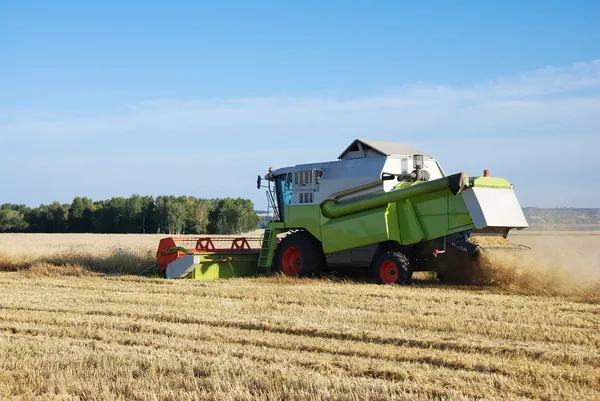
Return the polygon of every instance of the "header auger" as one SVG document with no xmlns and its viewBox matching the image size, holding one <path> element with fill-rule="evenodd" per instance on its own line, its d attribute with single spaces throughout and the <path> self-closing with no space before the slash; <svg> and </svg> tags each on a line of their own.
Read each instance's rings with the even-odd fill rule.
<svg viewBox="0 0 600 401">
<path fill-rule="evenodd" d="M 189 277 L 199 279 L 267 274 L 275 270 L 291 276 L 311 276 L 329 270 L 341 271 L 348 269 L 368 271 L 379 284 L 404 284 L 410 282 L 413 271 L 436 271 L 441 280 L 470 281 L 473 276 L 473 260 L 482 246 L 470 240 L 472 235 L 500 237 L 505 244 L 510 229 L 521 229 L 528 226 L 511 183 L 505 179 L 490 177 L 487 169 L 482 177 L 469 177 L 463 173 L 446 175 L 436 160 L 404 144 L 361 140 L 357 139 L 334 161 L 300 165 L 273 170 L 258 178 L 257 187 L 267 189 L 268 206 L 274 217 L 260 239 L 253 239 L 256 247 L 242 239 L 229 239 L 231 246 L 223 248 L 208 247 L 198 239 L 195 248 L 180 248 L 172 238 L 162 239 L 158 254 L 159 262 L 168 277 Z"/>
</svg>

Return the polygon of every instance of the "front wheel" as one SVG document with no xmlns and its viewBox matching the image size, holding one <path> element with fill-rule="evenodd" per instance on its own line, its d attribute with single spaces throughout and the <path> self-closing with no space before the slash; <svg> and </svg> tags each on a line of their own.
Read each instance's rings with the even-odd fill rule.
<svg viewBox="0 0 600 401">
<path fill-rule="evenodd" d="M 412 279 L 412 270 L 408 259 L 404 254 L 397 252 L 388 252 L 383 254 L 377 259 L 372 268 L 376 284 L 410 284 Z"/>
<path fill-rule="evenodd" d="M 316 238 L 306 231 L 299 231 L 285 237 L 279 245 L 277 249 L 275 262 L 278 270 L 289 276 L 312 276 L 319 273 L 324 267 L 326 263 L 321 243 Z"/>
</svg>

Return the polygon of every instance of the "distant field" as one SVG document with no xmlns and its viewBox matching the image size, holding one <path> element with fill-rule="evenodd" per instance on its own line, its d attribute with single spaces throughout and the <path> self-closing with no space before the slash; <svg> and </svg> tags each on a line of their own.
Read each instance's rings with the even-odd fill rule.
<svg viewBox="0 0 600 401">
<path fill-rule="evenodd" d="M 80 265 L 98 272 L 135 274 L 155 263 L 155 256 L 160 239 L 170 235 L 163 234 L 15 234 L 0 234 L 0 271 L 14 270 L 25 267 L 36 261 L 47 262 L 56 265 L 71 264 Z M 260 237 L 262 229 L 241 235 L 248 237 Z"/>
<path fill-rule="evenodd" d="M 544 232 L 562 232 L 566 231 L 573 232 L 593 232 L 600 233 L 600 224 L 531 224 L 529 228 L 519 231 L 515 231 L 515 233 L 519 233 Z"/>
<path fill-rule="evenodd" d="M 293 279 L 276 277 L 208 282 L 154 279 L 136 276 L 100 275 L 86 271 L 82 265 L 100 270 L 131 272 L 151 262 L 159 236 L 113 235 L 0 235 L 0 270 L 19 270 L 0 274 L 0 399 L 192 400 L 196 399 L 401 400 L 508 399 L 588 400 L 600 399 L 600 285 L 600 235 L 556 235 L 550 236 L 517 235 L 511 240 L 535 248 L 516 257 L 520 274 L 511 271 L 511 260 L 499 259 L 494 268 L 500 282 L 491 286 L 444 286 L 424 275 L 412 286 L 384 286 L 333 279 Z"/>
<path fill-rule="evenodd" d="M 39 255 L 51 253 L 78 252 L 100 254 L 116 249 L 146 252 L 150 251 L 155 253 L 160 239 L 169 236 L 168 234 L 53 234 L 0 234 L 0 252 L 21 254 L 32 253 Z M 239 236 L 252 236 L 257 237 L 262 234 L 262 229 Z M 198 237 L 198 234 L 190 237 Z"/>
</svg>

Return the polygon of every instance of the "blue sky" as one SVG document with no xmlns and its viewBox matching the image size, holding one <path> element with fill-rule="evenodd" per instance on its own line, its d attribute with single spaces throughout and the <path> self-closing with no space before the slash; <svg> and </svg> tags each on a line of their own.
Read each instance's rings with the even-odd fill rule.
<svg viewBox="0 0 600 401">
<path fill-rule="evenodd" d="M 600 2 L 594 1 L 435 1 L 255 1 L 251 2 L 155 1 L 52 1 L 0 0 L 0 177 L 3 183 L 0 201 L 35 205 L 56 200 L 67 202 L 78 195 L 100 199 L 133 194 L 185 194 L 206 197 L 239 196 L 253 198 L 258 209 L 265 207 L 264 194 L 255 189 L 255 176 L 268 168 L 335 158 L 352 139 L 359 137 L 408 143 L 439 159 L 446 172 L 464 171 L 475 176 L 485 168 L 514 182 L 522 205 L 600 207 L 600 51 Z"/>
</svg>

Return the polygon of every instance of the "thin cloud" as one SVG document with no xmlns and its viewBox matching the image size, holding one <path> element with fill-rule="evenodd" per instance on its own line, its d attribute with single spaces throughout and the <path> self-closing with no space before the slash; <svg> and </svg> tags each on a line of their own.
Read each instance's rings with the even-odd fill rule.
<svg viewBox="0 0 600 401">
<path fill-rule="evenodd" d="M 576 113 L 585 114 L 598 107 L 598 96 L 588 98 L 573 92 L 600 89 L 600 59 L 583 63 L 576 63 L 566 67 L 548 67 L 513 77 L 499 79 L 463 87 L 453 87 L 421 84 L 399 88 L 395 92 L 355 98 L 337 98 L 320 96 L 189 100 L 165 99 L 149 100 L 126 108 L 126 112 L 120 115 L 81 119 L 77 118 L 55 121 L 22 121 L 0 126 L 0 136 L 65 136 L 131 132 L 141 128 L 170 129 L 175 122 L 184 129 L 207 128 L 218 126 L 267 125 L 276 126 L 302 123 L 353 122 L 381 118 L 388 123 L 412 126 L 428 116 L 446 117 L 466 109 L 477 113 L 486 112 L 495 122 L 499 119 L 493 114 L 501 109 L 512 114 L 506 117 L 523 118 L 535 113 L 540 116 L 555 115 L 556 111 L 569 103 L 577 107 Z M 551 96 L 560 96 L 560 101 L 556 102 Z M 474 120 L 480 120 L 480 116 L 470 116 Z"/>
<path fill-rule="evenodd" d="M 66 201 L 79 193 L 80 188 L 112 188 L 111 192 L 89 194 L 106 198 L 130 191 L 156 193 L 156 183 L 163 193 L 185 193 L 203 196 L 229 195 L 250 197 L 259 203 L 264 201 L 248 184 L 269 165 L 278 166 L 335 158 L 353 137 L 366 137 L 410 143 L 441 160 L 446 171 L 462 170 L 477 173 L 483 165 L 518 182 L 524 204 L 544 206 L 599 206 L 600 188 L 589 184 L 589 171 L 600 171 L 600 162 L 596 156 L 600 142 L 600 59 L 561 67 L 548 67 L 514 76 L 457 87 L 421 83 L 362 97 L 337 97 L 324 95 L 191 100 L 157 99 L 124 106 L 119 114 L 57 120 L 20 120 L 0 125 L 0 136 L 5 146 L 0 149 L 0 171 L 5 171 L 8 188 L 13 183 L 23 198 L 45 196 Z M 576 197 L 557 191 L 549 183 L 562 181 L 581 188 Z M 194 180 L 187 181 L 177 174 L 177 167 L 199 172 Z M 570 164 L 570 157 L 585 159 L 580 169 Z M 24 182 L 39 189 L 28 194 Z M 61 192 L 53 191 L 53 184 L 59 181 Z M 207 168 L 219 174 L 204 174 Z M 22 166 L 14 172 L 15 162 Z"/>
</svg>

